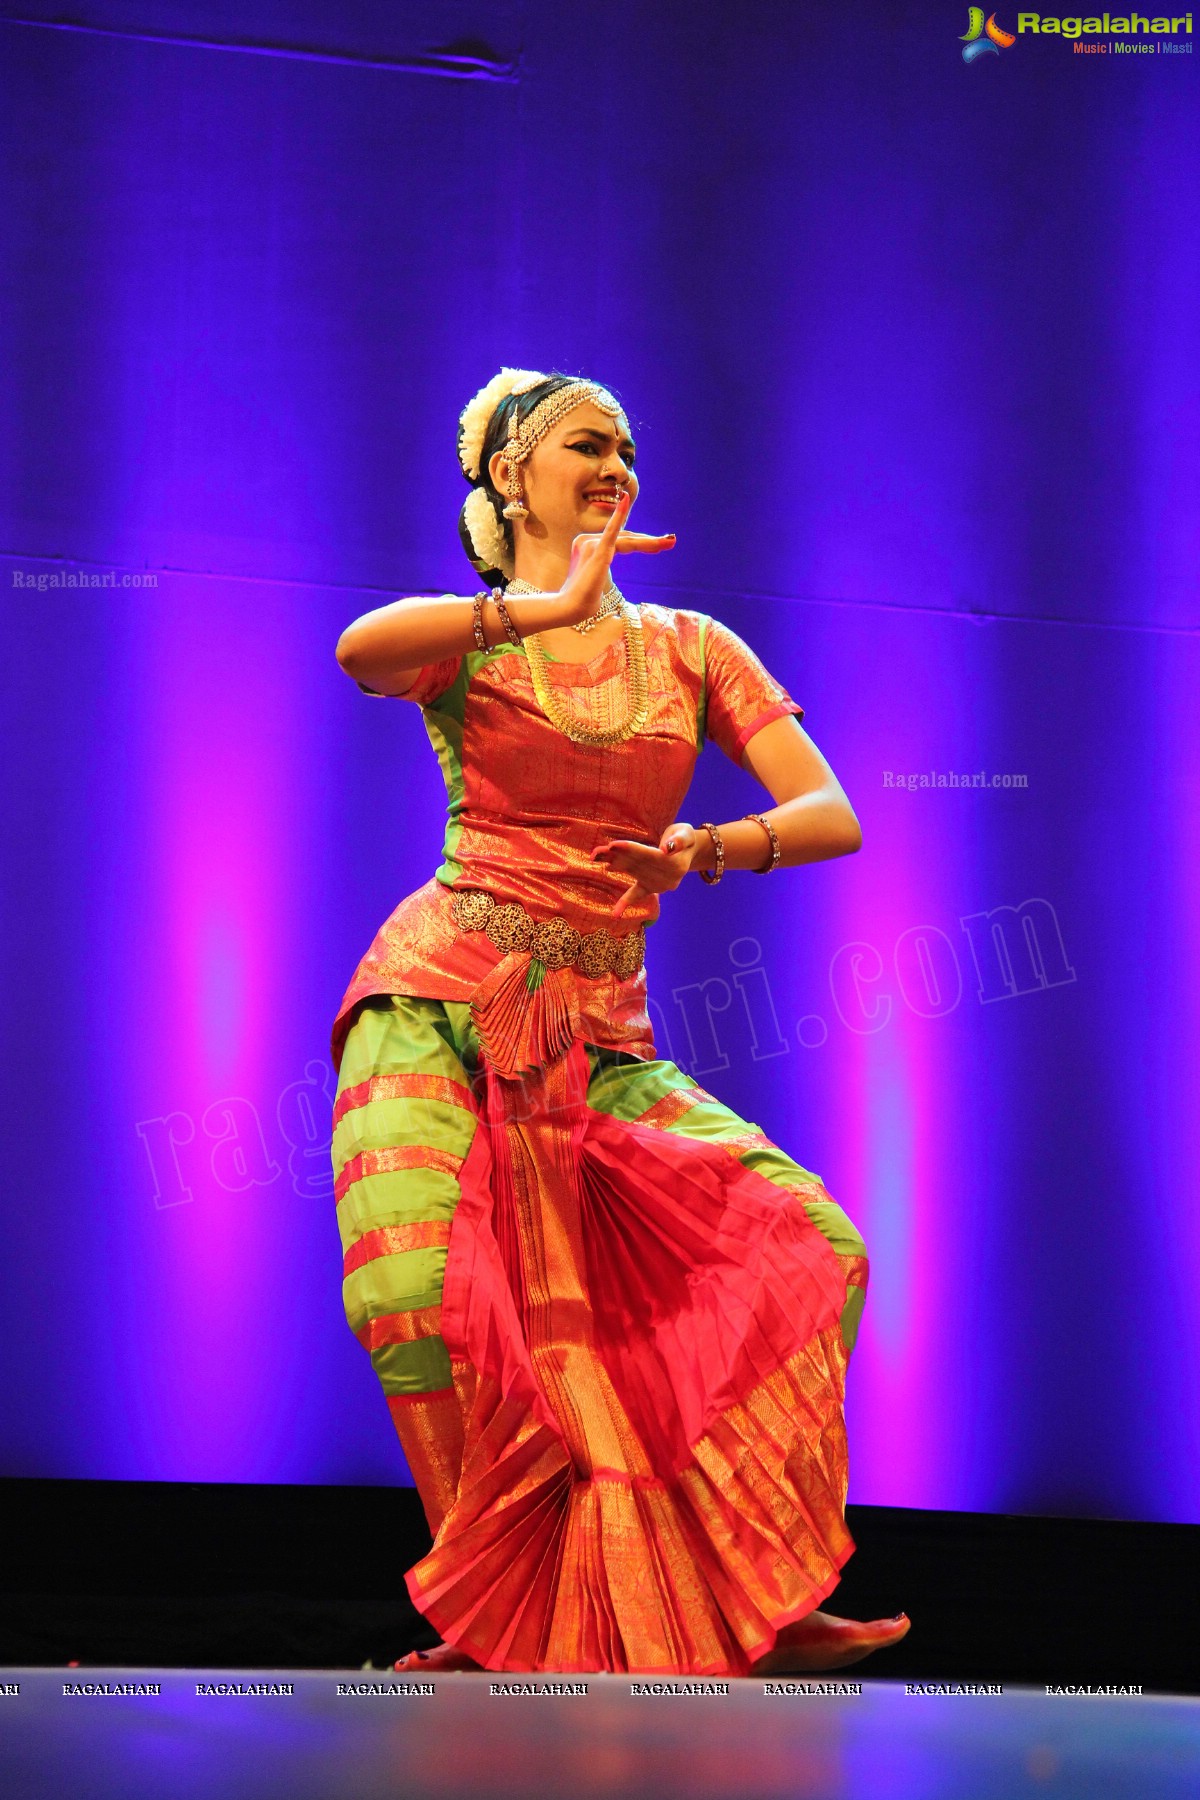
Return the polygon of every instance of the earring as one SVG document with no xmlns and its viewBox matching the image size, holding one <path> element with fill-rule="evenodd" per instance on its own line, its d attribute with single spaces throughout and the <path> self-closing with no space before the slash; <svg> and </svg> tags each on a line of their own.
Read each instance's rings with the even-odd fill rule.
<svg viewBox="0 0 1200 1800">
<path fill-rule="evenodd" d="M 508 473 L 506 483 L 507 504 L 503 507 L 503 516 L 511 520 L 527 518 L 528 510 L 524 503 L 523 488 L 519 463 L 510 460 L 508 464 Z"/>
</svg>

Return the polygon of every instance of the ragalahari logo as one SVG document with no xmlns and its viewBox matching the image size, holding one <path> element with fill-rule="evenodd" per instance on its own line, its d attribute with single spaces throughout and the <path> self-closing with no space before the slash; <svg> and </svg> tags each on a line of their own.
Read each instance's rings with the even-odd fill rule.
<svg viewBox="0 0 1200 1800">
<path fill-rule="evenodd" d="M 962 56 L 965 62 L 970 63 L 983 54 L 998 54 L 1001 48 L 1009 48 L 1016 42 L 1015 36 L 1005 31 L 997 25 L 994 12 L 985 19 L 982 7 L 972 6 L 968 8 L 969 30 L 960 40 L 963 44 Z"/>
</svg>

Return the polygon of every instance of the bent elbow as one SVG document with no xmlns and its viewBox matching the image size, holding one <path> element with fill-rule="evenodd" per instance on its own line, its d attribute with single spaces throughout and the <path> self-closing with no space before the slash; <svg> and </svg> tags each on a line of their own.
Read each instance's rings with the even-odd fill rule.
<svg viewBox="0 0 1200 1800">
<path fill-rule="evenodd" d="M 356 666 L 358 659 L 354 629 L 352 625 L 343 631 L 337 642 L 335 653 L 339 667 L 349 676 L 356 678 L 357 674 Z"/>
<path fill-rule="evenodd" d="M 861 827 L 856 815 L 852 811 L 848 811 L 839 833 L 839 854 L 846 855 L 857 853 L 862 848 L 863 838 Z"/>
</svg>

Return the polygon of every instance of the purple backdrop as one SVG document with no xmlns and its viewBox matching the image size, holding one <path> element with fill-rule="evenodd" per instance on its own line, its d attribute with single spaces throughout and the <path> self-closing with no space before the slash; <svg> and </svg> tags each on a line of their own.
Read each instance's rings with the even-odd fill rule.
<svg viewBox="0 0 1200 1800">
<path fill-rule="evenodd" d="M 356 961 L 394 903 L 432 871 L 440 842 L 441 784 L 415 708 L 365 702 L 332 660 L 340 627 L 390 594 L 470 586 L 457 541 L 456 411 L 501 362 L 585 370 L 622 392 L 639 433 L 643 528 L 677 530 L 677 552 L 621 573 L 630 591 L 718 613 L 746 637 L 797 696 L 864 822 L 864 851 L 845 862 L 675 896 L 649 948 L 663 1047 L 822 1176 L 868 1237 L 872 1293 L 851 1377 L 852 1499 L 887 1504 L 1200 1520 L 1198 1155 L 1200 532 L 1200 137 L 1191 38 L 1174 54 L 1089 56 L 1043 35 L 964 63 L 962 5 L 658 5 L 593 16 L 542 1 L 274 7 L 98 0 L 58 26 L 47 4 L 0 22 L 6 191 L 1 260 L 7 826 L 1 1473 L 163 1479 L 388 1482 L 408 1478 L 368 1361 L 345 1327 L 328 1161 L 328 1026 Z M 710 750 L 689 816 L 738 815 L 756 791 Z M 920 786 L 928 772 L 987 775 L 987 786 Z"/>
</svg>

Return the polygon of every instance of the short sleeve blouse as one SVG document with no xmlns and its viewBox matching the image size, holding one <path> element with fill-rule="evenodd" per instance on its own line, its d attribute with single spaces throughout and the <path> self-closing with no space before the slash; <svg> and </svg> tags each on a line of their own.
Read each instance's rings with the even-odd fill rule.
<svg viewBox="0 0 1200 1800">
<path fill-rule="evenodd" d="M 749 741 L 759 730 L 781 717 L 792 715 L 800 722 L 804 708 L 794 701 L 745 642 L 727 626 L 714 619 L 708 619 L 704 642 L 705 694 L 705 733 L 737 765 Z"/>
<path fill-rule="evenodd" d="M 424 666 L 419 670 L 413 683 L 399 694 L 386 696 L 361 681 L 356 682 L 361 691 L 370 697 L 398 698 L 412 701 L 421 706 L 429 705 L 448 689 L 457 678 L 461 664 L 461 658 L 453 657 Z"/>
</svg>

